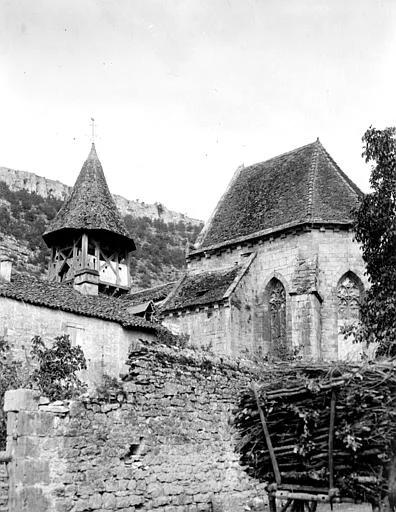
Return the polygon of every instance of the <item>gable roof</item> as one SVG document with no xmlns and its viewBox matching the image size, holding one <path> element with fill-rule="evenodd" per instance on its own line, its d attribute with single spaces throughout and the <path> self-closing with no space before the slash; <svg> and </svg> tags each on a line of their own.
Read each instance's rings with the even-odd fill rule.
<svg viewBox="0 0 396 512">
<path fill-rule="evenodd" d="M 126 307 L 139 305 L 146 302 L 151 301 L 157 303 L 163 301 L 169 294 L 176 284 L 176 280 L 168 283 L 130 293 L 124 294 L 119 299 L 126 303 Z"/>
<path fill-rule="evenodd" d="M 125 328 L 136 328 L 151 331 L 156 331 L 158 326 L 128 312 L 126 304 L 120 299 L 104 295 L 92 296 L 83 295 L 77 291 L 70 285 L 46 281 L 27 275 L 18 274 L 14 276 L 11 282 L 0 281 L 0 297 L 5 297 L 38 306 L 46 307 L 52 309 L 56 309 L 80 315 L 102 319 L 116 322 Z"/>
<path fill-rule="evenodd" d="M 65 232 L 76 231 L 99 231 L 117 240 L 117 242 L 131 250 L 135 249 L 135 245 L 127 230 L 108 187 L 102 166 L 96 152 L 95 145 L 92 144 L 91 150 L 83 166 L 72 190 L 56 217 L 42 237 L 49 246 L 59 236 L 64 236 Z"/>
<path fill-rule="evenodd" d="M 155 308 L 153 301 L 148 301 L 143 303 L 135 305 L 128 306 L 127 309 L 128 312 L 134 315 L 141 316 L 147 312 L 154 312 Z"/>
<path fill-rule="evenodd" d="M 296 225 L 306 223 L 327 223 L 352 224 L 350 210 L 357 205 L 359 197 L 363 195 L 359 188 L 343 173 L 324 148 L 318 139 L 317 141 L 261 163 L 239 168 L 208 222 L 199 236 L 196 245 L 198 251 L 212 246 L 223 245 L 248 238 L 265 231 L 275 231 L 289 225 Z"/>
<path fill-rule="evenodd" d="M 215 303 L 229 298 L 232 293 L 248 269 L 255 256 L 254 252 L 253 254 L 249 256 L 244 264 L 234 265 L 230 267 L 221 268 L 216 270 L 187 272 L 159 309 L 161 313 L 168 313 L 177 310 L 206 305 Z"/>
</svg>

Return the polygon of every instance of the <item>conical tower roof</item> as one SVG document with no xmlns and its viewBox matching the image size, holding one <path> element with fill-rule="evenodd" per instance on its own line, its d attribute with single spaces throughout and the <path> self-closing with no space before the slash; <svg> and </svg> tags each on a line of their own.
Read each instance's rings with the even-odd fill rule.
<svg viewBox="0 0 396 512">
<path fill-rule="evenodd" d="M 363 195 L 359 188 L 351 181 L 332 159 L 318 139 L 317 141 L 260 163 L 238 169 L 211 217 L 198 238 L 196 246 L 198 251 L 210 247 L 223 245 L 258 236 L 262 233 L 281 230 L 288 227 L 306 223 L 348 225 L 352 225 L 351 209 L 358 204 L 359 197 Z"/>
<path fill-rule="evenodd" d="M 49 247 L 58 240 L 74 236 L 79 232 L 93 232 L 97 235 L 102 236 L 119 247 L 134 251 L 135 245 L 127 230 L 108 187 L 100 160 L 97 155 L 94 143 L 92 143 L 91 150 L 82 168 L 71 193 L 58 213 L 56 217 L 42 237 Z"/>
</svg>

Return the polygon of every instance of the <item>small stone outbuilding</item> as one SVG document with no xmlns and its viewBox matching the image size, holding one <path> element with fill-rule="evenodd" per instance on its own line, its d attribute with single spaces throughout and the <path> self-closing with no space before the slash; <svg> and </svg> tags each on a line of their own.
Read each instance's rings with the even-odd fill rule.
<svg viewBox="0 0 396 512">
<path fill-rule="evenodd" d="M 57 335 L 68 334 L 73 345 L 81 345 L 88 363 L 84 378 L 91 384 L 100 381 L 104 374 L 117 377 L 126 370 L 125 364 L 129 351 L 139 339 L 155 340 L 159 325 L 146 320 L 151 317 L 151 303 L 143 309 L 133 310 L 120 298 L 130 292 L 131 280 L 129 261 L 130 254 L 135 248 L 134 242 L 127 230 L 108 188 L 103 170 L 93 143 L 91 150 L 83 165 L 76 182 L 69 196 L 44 235 L 44 239 L 51 251 L 47 280 L 12 273 L 10 261 L 0 261 L 0 334 L 9 344 L 15 357 L 23 361 L 29 357 L 29 348 L 32 337 L 39 334 L 48 345 Z"/>
</svg>

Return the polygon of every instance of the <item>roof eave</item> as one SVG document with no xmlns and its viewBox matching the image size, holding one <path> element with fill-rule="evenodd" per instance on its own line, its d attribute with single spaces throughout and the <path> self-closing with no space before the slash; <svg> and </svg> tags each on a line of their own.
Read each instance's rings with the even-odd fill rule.
<svg viewBox="0 0 396 512">
<path fill-rule="evenodd" d="M 111 238 L 115 239 L 119 242 L 121 242 L 122 246 L 130 252 L 136 250 L 136 246 L 133 239 L 126 235 L 105 229 L 99 228 L 77 228 L 61 227 L 63 228 L 47 231 L 42 235 L 42 237 L 47 246 L 50 247 L 59 239 L 63 239 L 68 236 L 75 237 L 84 232 L 94 234 L 102 233 Z"/>
<path fill-rule="evenodd" d="M 352 219 L 338 220 L 332 220 L 326 221 L 318 219 L 311 219 L 309 220 L 289 222 L 279 226 L 262 230 L 246 235 L 207 246 L 194 250 L 189 253 L 189 257 L 193 257 L 209 251 L 213 251 L 227 247 L 231 245 L 237 245 L 245 243 L 255 239 L 265 238 L 274 234 L 284 232 L 298 227 L 311 226 L 335 226 L 352 227 L 353 223 Z"/>
</svg>

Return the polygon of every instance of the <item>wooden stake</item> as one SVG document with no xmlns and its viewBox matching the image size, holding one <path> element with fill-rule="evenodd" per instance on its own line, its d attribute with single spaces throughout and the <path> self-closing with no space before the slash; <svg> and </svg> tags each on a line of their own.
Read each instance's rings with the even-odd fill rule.
<svg viewBox="0 0 396 512">
<path fill-rule="evenodd" d="M 276 500 L 274 496 L 270 495 L 268 499 L 269 499 L 269 511 L 272 512 L 276 512 Z"/>
<path fill-rule="evenodd" d="M 336 406 L 336 394 L 334 388 L 331 395 L 330 415 L 329 437 L 328 442 L 328 451 L 329 473 L 329 488 L 332 489 L 334 488 L 334 462 L 333 457 L 334 435 L 335 418 Z"/>
<path fill-rule="evenodd" d="M 267 425 L 266 421 L 265 416 L 259 402 L 259 398 L 255 384 L 253 384 L 253 389 L 261 421 L 264 434 L 272 465 L 277 485 L 280 485 L 281 481 L 281 477 L 274 450 L 272 444 Z"/>
</svg>

